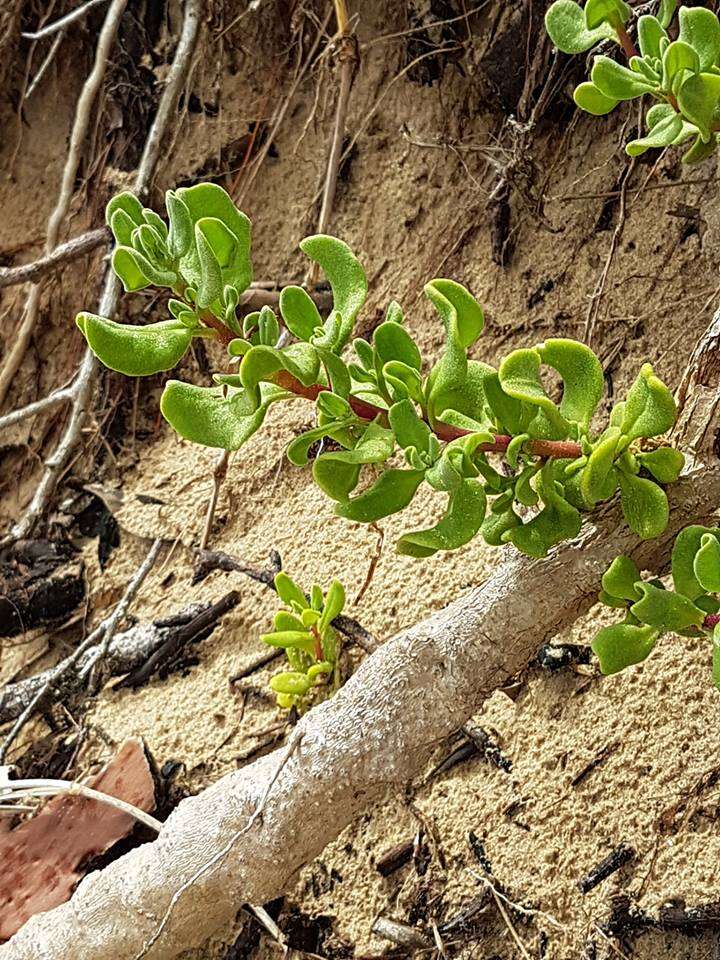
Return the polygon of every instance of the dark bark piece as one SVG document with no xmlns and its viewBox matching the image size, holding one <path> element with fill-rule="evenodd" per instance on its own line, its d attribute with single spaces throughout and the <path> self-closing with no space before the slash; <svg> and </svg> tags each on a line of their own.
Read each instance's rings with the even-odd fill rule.
<svg viewBox="0 0 720 960">
<path fill-rule="evenodd" d="M 578 887 L 583 894 L 587 894 L 614 873 L 633 860 L 637 853 L 631 846 L 621 843 L 578 882 Z"/>
<path fill-rule="evenodd" d="M 0 636 L 11 637 L 45 624 L 57 624 L 67 620 L 85 598 L 85 586 L 82 561 L 67 547 L 47 541 L 22 541 L 4 552 L 0 558 Z"/>
</svg>

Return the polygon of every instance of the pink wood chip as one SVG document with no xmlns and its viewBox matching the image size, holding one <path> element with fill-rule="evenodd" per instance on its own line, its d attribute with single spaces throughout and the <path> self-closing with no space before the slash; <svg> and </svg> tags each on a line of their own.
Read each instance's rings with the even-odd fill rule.
<svg viewBox="0 0 720 960">
<path fill-rule="evenodd" d="M 49 800 L 36 816 L 9 831 L 0 820 L 0 942 L 8 939 L 34 914 L 49 910 L 70 898 L 74 887 L 85 871 L 83 866 L 130 832 L 136 823 L 133 817 L 101 802 L 82 797 L 61 796 Z M 147 812 L 154 809 L 155 803 L 153 779 L 142 741 L 135 738 L 126 741 L 112 760 L 86 785 L 125 801 Z"/>
</svg>

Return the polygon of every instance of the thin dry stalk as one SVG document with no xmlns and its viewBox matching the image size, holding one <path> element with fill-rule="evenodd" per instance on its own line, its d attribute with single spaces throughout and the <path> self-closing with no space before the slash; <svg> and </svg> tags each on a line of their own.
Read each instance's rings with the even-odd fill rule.
<svg viewBox="0 0 720 960">
<path fill-rule="evenodd" d="M 108 242 L 108 231 L 103 227 L 88 231 L 58 246 L 51 252 L 45 254 L 32 262 L 14 267 L 8 267 L 0 268 L 0 289 L 6 287 L 37 280 L 49 273 L 54 272 L 66 264 L 89 253 Z"/>
</svg>

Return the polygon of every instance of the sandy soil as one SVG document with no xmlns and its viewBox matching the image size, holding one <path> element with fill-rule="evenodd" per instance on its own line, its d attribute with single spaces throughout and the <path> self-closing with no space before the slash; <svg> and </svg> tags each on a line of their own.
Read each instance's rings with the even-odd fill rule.
<svg viewBox="0 0 720 960">
<path fill-rule="evenodd" d="M 606 680 L 592 666 L 549 675 L 533 667 L 511 697 L 497 692 L 476 719 L 513 763 L 508 773 L 477 757 L 376 806 L 305 869 L 283 907 L 286 917 L 321 918 L 323 955 L 375 955 L 389 948 L 370 931 L 378 914 L 425 928 L 449 921 L 481 891 L 480 867 L 467 838 L 471 830 L 482 840 L 499 888 L 528 912 L 511 915 L 515 937 L 493 907 L 471 938 L 448 944 L 448 950 L 473 957 L 545 957 L 561 960 L 631 954 L 596 932 L 621 894 L 652 916 L 670 900 L 696 905 L 718 902 L 718 787 L 707 785 L 718 764 L 720 701 L 709 680 L 709 650 L 689 639 L 669 638 L 646 664 Z M 422 297 L 422 285 L 437 274 L 467 283 L 487 309 L 488 326 L 476 354 L 492 362 L 515 345 L 555 335 L 579 336 L 618 223 L 618 204 L 605 205 L 622 171 L 623 119 L 579 120 L 570 128 L 567 106 L 536 131 L 531 156 L 536 194 L 547 198 L 541 216 L 523 189 L 512 196 L 514 254 L 508 267 L 493 264 L 486 201 L 497 165 L 509 154 L 483 70 L 493 17 L 474 22 L 472 39 L 432 86 L 409 80 L 407 39 L 379 39 L 408 25 L 403 12 L 369 1 L 361 11 L 362 66 L 353 90 L 348 129 L 358 140 L 338 193 L 333 229 L 361 255 L 372 286 L 364 323 L 394 297 L 406 308 L 410 328 L 429 357 L 438 354 L 442 326 Z M 215 454 L 179 441 L 158 418 L 159 379 L 139 385 L 136 438 L 112 443 L 112 457 L 91 432 L 83 476 L 123 499 L 115 511 L 123 542 L 101 573 L 92 542 L 85 545 L 91 623 L 114 601 L 158 533 L 178 541 L 146 582 L 132 612 L 147 619 L 239 588 L 243 600 L 197 652 L 199 664 L 135 692 L 105 690 L 87 712 L 90 737 L 82 762 L 103 758 L 126 736 L 142 734 L 157 762 L 181 761 L 185 787 L 197 791 L 271 740 L 281 718 L 265 692 L 268 669 L 237 685 L 228 680 L 262 652 L 258 638 L 274 612 L 273 595 L 241 575 L 216 573 L 194 588 L 190 551 L 200 535 Z M 622 391 L 643 359 L 674 385 L 696 337 L 706 326 L 716 301 L 720 232 L 715 162 L 681 171 L 674 155 L 637 163 L 630 175 L 626 209 L 598 311 L 597 348 L 607 367 L 609 390 Z M 300 402 L 271 414 L 266 429 L 234 457 L 220 497 L 212 545 L 260 567 L 275 548 L 289 573 L 307 583 L 339 577 L 354 597 L 376 547 L 373 531 L 334 518 L 329 502 L 283 455 L 289 439 L 310 423 L 311 409 Z M 291 67 L 274 12 L 260 9 L 219 40 L 208 38 L 190 82 L 200 102 L 213 104 L 218 114 L 189 113 L 158 178 L 157 189 L 198 175 L 254 118 L 268 116 Z M 253 221 L 256 278 L 298 281 L 303 274 L 296 242 L 312 230 L 332 111 L 328 67 L 323 67 L 298 89 L 270 156 L 243 204 Z M 385 546 L 371 588 L 351 613 L 382 640 L 483 580 L 502 555 L 480 544 L 420 563 L 393 555 L 392 541 L 439 507 L 424 495 L 403 515 L 384 522 Z M 14 184 L 1 183 L 0 253 L 26 243 L 15 263 L 36 251 L 57 183 L 73 99 L 56 72 L 28 105 Z M 98 276 L 95 261 L 68 269 L 48 294 L 45 320 L 18 378 L 14 401 L 27 400 L 68 376 L 80 342 L 68 318 L 87 303 Z M 38 456 L 56 428 L 54 421 L 20 429 L 2 455 L 2 518 L 16 514 L 31 491 Z M 712 940 L 649 932 L 635 940 L 636 957 L 711 958 Z M 424 874 L 411 863 L 384 880 L 375 867 L 380 855 L 422 828 L 430 859 Z M 578 880 L 622 841 L 637 852 L 632 863 L 583 897 Z M 97 424 L 119 414 L 127 429 L 134 388 L 109 375 Z M 192 955 L 209 960 L 226 956 L 239 930 L 229 930 L 220 942 Z M 8 327 L 19 315 L 22 290 L 1 300 Z M 139 295 L 124 302 L 129 320 L 156 308 Z M 591 617 L 577 624 L 573 640 L 589 641 L 595 628 Z M 182 363 L 181 376 L 199 377 L 193 356 Z M 3 166 L 14 151 L 14 133 L 0 149 Z M 574 787 L 573 779 L 597 757 L 605 758 Z M 115 185 L 126 175 L 110 168 L 105 178 Z M 28 739 L 44 731 L 40 722 L 28 730 Z M 438 761 L 451 749 L 439 744 Z"/>
</svg>

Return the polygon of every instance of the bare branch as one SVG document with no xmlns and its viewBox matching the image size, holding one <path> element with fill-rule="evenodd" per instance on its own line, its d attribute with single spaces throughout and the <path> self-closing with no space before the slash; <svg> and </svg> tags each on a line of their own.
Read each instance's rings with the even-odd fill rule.
<svg viewBox="0 0 720 960">
<path fill-rule="evenodd" d="M 48 36 L 60 30 L 63 30 L 72 23 L 84 17 L 91 8 L 101 3 L 107 2 L 107 0 L 86 0 L 86 2 L 73 10 L 66 15 L 34 32 L 26 32 L 22 33 L 22 37 L 29 40 L 36 41 Z"/>
<path fill-rule="evenodd" d="M 2 288 L 37 280 L 46 274 L 54 272 L 66 264 L 87 254 L 108 242 L 109 234 L 105 227 L 89 231 L 68 241 L 34 261 L 14 267 L 0 268 L 0 288 Z"/>
</svg>

